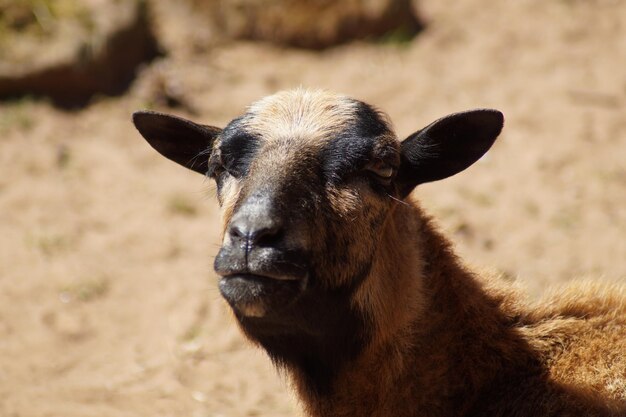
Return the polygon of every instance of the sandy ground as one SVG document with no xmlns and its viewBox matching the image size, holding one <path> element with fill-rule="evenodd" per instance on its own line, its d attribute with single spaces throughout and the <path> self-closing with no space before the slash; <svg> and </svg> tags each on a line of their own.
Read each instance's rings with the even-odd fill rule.
<svg viewBox="0 0 626 417">
<path fill-rule="evenodd" d="M 618 0 L 543 0 L 438 2 L 422 0 L 419 5 L 429 27 L 408 45 L 355 43 L 319 53 L 279 49 L 260 44 L 235 43 L 196 48 L 202 34 L 188 10 L 163 2 L 158 21 L 171 55 L 145 71 L 126 97 L 98 100 L 80 112 L 64 112 L 30 100 L 0 106 L 0 417 L 82 416 L 281 416 L 301 415 L 286 381 L 275 372 L 264 355 L 243 340 L 218 293 L 211 264 L 218 247 L 219 219 L 212 183 L 161 158 L 145 144 L 130 124 L 130 112 L 148 105 L 146 93 L 156 78 L 175 84 L 201 122 L 222 125 L 242 111 L 246 104 L 276 90 L 302 85 L 337 90 L 373 103 L 389 113 L 402 137 L 444 114 L 474 107 L 495 107 L 506 113 L 506 126 L 499 142 L 482 161 L 458 177 L 421 187 L 414 194 L 439 220 L 469 264 L 502 272 L 537 297 L 550 285 L 588 276 L 626 283 L 626 3 Z"/>
</svg>

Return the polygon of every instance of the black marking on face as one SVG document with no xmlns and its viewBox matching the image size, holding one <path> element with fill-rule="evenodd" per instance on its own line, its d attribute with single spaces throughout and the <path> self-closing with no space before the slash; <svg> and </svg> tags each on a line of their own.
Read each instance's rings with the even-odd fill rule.
<svg viewBox="0 0 626 417">
<path fill-rule="evenodd" d="M 219 153 L 220 161 L 224 169 L 230 174 L 237 178 L 240 178 L 248 174 L 250 165 L 256 153 L 260 146 L 261 142 L 259 137 L 244 130 L 241 126 L 241 117 L 232 121 L 222 132 L 219 149 Z"/>
<path fill-rule="evenodd" d="M 373 159 L 388 163 L 395 168 L 398 153 L 397 149 L 392 147 L 380 147 L 379 141 L 381 137 L 390 133 L 390 129 L 380 113 L 366 103 L 357 102 L 354 122 L 349 125 L 326 145 L 322 152 L 321 158 L 323 162 L 323 173 L 325 181 L 331 184 L 336 184 L 345 180 L 360 170 Z"/>
<path fill-rule="evenodd" d="M 385 121 L 382 113 L 378 111 L 368 104 L 363 102 L 358 101 L 355 118 L 357 122 L 354 126 L 354 132 L 359 135 L 374 137 L 380 136 L 390 131 L 388 124 Z"/>
</svg>

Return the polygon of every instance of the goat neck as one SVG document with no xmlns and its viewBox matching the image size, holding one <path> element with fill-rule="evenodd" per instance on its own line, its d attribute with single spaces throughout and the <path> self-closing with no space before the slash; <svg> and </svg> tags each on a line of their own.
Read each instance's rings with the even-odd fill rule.
<svg viewBox="0 0 626 417">
<path fill-rule="evenodd" d="M 476 400 L 480 393 L 498 374 L 535 372 L 537 368 L 531 350 L 510 326 L 516 319 L 516 311 L 507 312 L 511 295 L 505 292 L 488 295 L 472 272 L 465 268 L 453 252 L 450 244 L 433 226 L 431 221 L 416 204 L 397 204 L 386 226 L 375 265 L 356 293 L 354 300 L 355 307 L 363 313 L 372 329 L 371 341 L 361 354 L 337 375 L 332 390 L 321 395 L 308 386 L 299 369 L 292 369 L 295 384 L 310 416 L 404 416 L 423 415 L 420 410 L 439 411 L 436 415 L 462 415 Z"/>
</svg>

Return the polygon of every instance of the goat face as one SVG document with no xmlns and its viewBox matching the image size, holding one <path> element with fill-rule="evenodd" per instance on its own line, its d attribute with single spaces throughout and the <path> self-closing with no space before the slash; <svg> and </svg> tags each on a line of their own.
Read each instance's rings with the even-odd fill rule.
<svg viewBox="0 0 626 417">
<path fill-rule="evenodd" d="M 208 175 L 216 181 L 218 198 L 223 211 L 223 242 L 215 261 L 215 270 L 221 277 L 219 285 L 222 294 L 232 307 L 246 334 L 268 347 L 274 336 L 292 333 L 329 336 L 329 325 L 340 339 L 343 330 L 360 328 L 359 319 L 351 309 L 349 299 L 361 282 L 368 277 L 379 239 L 393 206 L 420 183 L 441 179 L 467 168 L 488 150 L 502 128 L 502 114 L 492 110 L 477 110 L 448 116 L 415 133 L 400 144 L 384 115 L 363 102 L 329 93 L 295 90 L 270 96 L 252 105 L 245 114 L 222 129 L 201 125 L 177 117 L 151 112 L 139 112 L 134 115 L 135 125 L 152 146 L 163 155 L 186 167 Z M 299 340 L 304 350 L 311 340 Z M 362 331 L 357 337 L 362 340 L 367 337 Z"/>
<path fill-rule="evenodd" d="M 278 319 L 285 316 L 283 310 L 296 302 L 302 293 L 311 288 L 334 289 L 348 285 L 366 275 L 374 253 L 377 232 L 380 228 L 390 205 L 392 190 L 391 178 L 399 163 L 399 145 L 382 116 L 364 103 L 326 94 L 283 93 L 261 101 L 252 106 L 244 116 L 230 123 L 215 142 L 208 166 L 209 173 L 217 182 L 219 198 L 225 213 L 222 247 L 215 261 L 215 269 L 221 276 L 220 291 L 239 315 L 250 317 L 274 316 Z"/>
</svg>

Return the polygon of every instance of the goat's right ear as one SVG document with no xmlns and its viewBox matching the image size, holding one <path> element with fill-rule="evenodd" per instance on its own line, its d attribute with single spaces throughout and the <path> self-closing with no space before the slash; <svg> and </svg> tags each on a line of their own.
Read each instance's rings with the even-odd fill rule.
<svg viewBox="0 0 626 417">
<path fill-rule="evenodd" d="M 407 196 L 417 185 L 446 178 L 464 170 L 481 158 L 491 147 L 503 128 L 504 118 L 502 113 L 496 110 L 488 109 L 477 109 L 448 115 L 409 136 L 401 145 L 401 162 L 396 181 L 401 198 Z"/>
<path fill-rule="evenodd" d="M 171 160 L 187 168 L 206 175 L 209 154 L 215 139 L 221 131 L 219 128 L 198 124 L 183 118 L 166 114 L 150 111 L 138 111 L 133 114 L 133 122 L 136 128 L 152 147 L 162 155 Z"/>
</svg>

